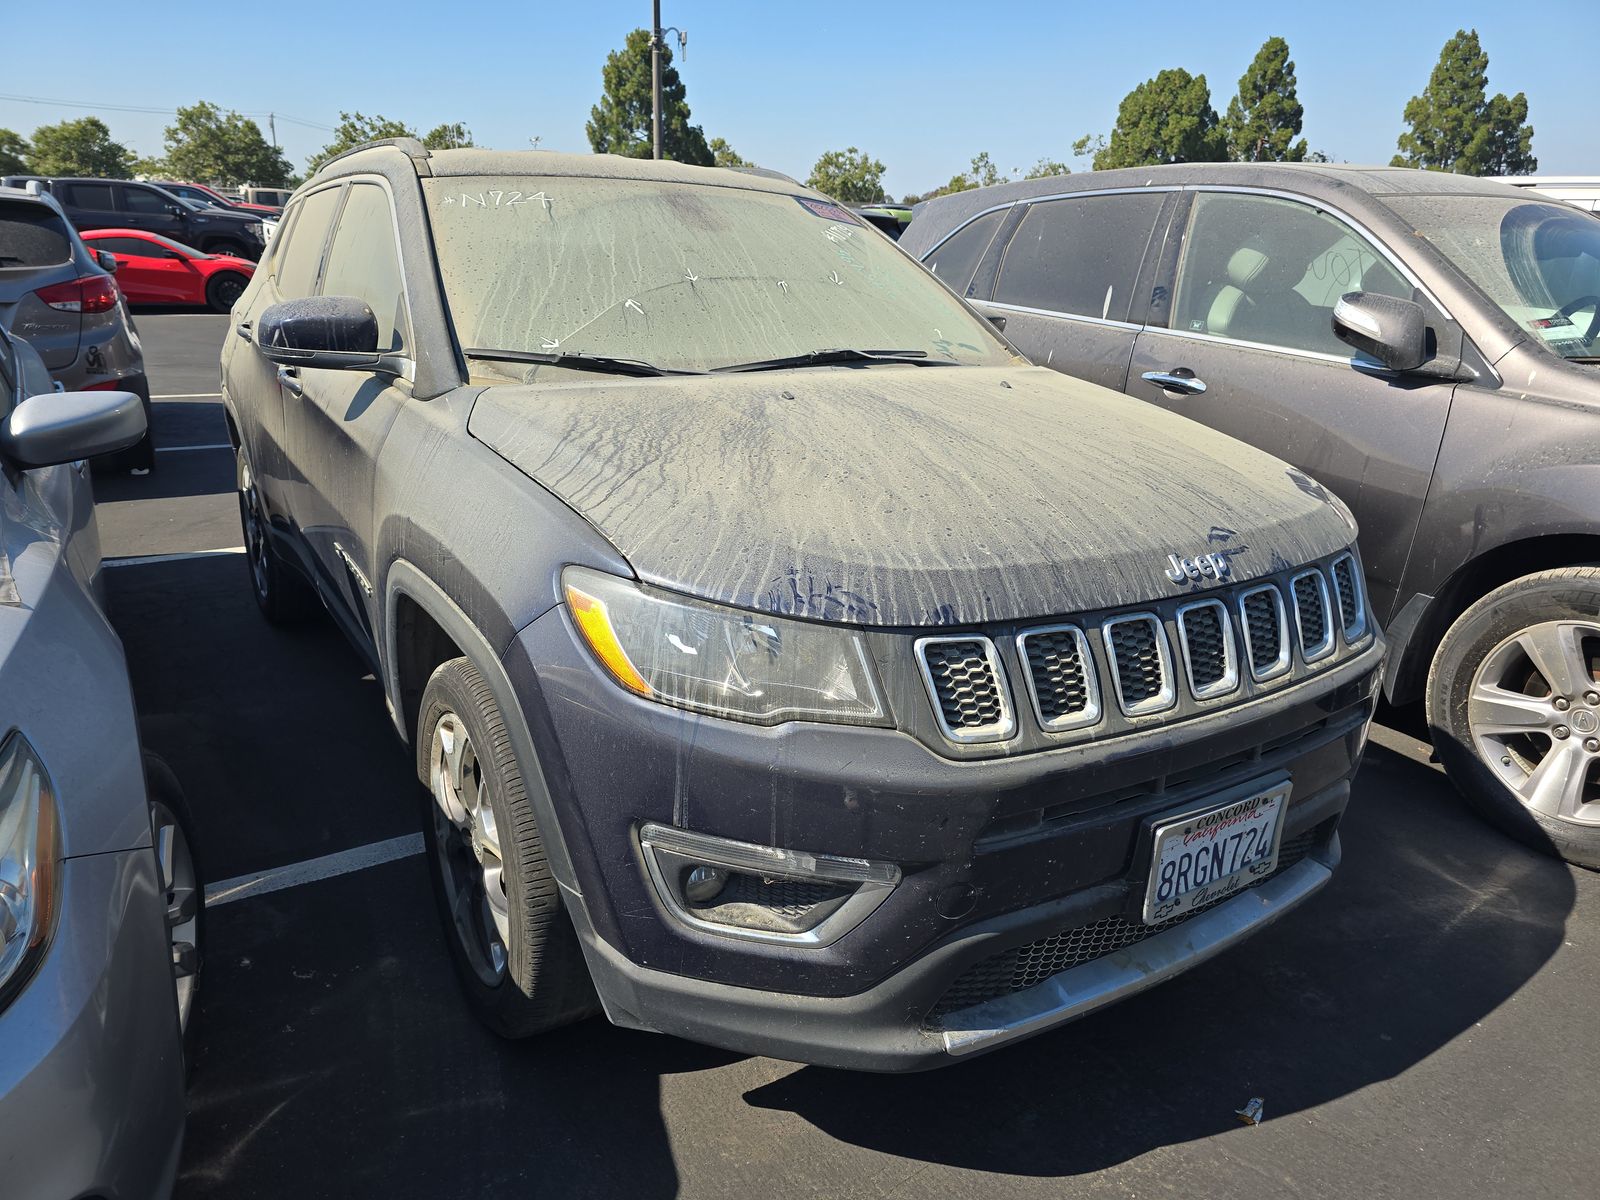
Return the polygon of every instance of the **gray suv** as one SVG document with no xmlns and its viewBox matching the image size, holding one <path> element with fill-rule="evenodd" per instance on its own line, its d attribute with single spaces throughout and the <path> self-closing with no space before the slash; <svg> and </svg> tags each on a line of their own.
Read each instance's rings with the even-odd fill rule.
<svg viewBox="0 0 1600 1200">
<path fill-rule="evenodd" d="M 1191 164 L 1021 182 L 945 197 L 922 206 L 901 245 L 986 314 L 1005 321 L 1008 337 L 1036 362 L 1121 391 L 1239 438 L 1291 462 L 1346 501 L 1358 518 L 1372 604 L 1393 640 L 1384 689 L 1397 705 L 1424 699 L 1437 755 L 1469 802 L 1507 831 L 1573 862 L 1600 868 L 1600 218 L 1518 188 L 1446 173 L 1348 166 Z"/>
<path fill-rule="evenodd" d="M 146 436 L 114 461 L 140 471 L 154 466 L 153 438 L 149 432 L 150 392 L 141 345 L 125 300 L 114 279 L 115 258 L 89 250 L 68 221 L 54 197 L 36 187 L 0 188 L 0 329 L 7 329 L 33 346 L 56 381 L 68 391 L 104 390 L 132 392 L 140 397 L 146 416 Z"/>
<path fill-rule="evenodd" d="M 612 1021 L 752 1052 L 874 1071 L 932 1067 L 1042 1031 L 1167 978 L 1262 927 L 1321 887 L 1339 859 L 1337 829 L 1366 738 L 1384 643 L 1366 603 L 1349 511 L 1294 468 L 1198 425 L 1034 366 L 855 213 L 781 176 L 598 156 L 427 149 L 411 140 L 359 149 L 326 163 L 294 196 L 277 239 L 235 310 L 221 365 L 253 595 L 269 620 L 289 621 L 320 600 L 382 682 L 395 727 L 412 746 L 438 907 L 460 980 L 474 1010 L 502 1035 L 527 1036 L 602 1008 Z"/>
</svg>

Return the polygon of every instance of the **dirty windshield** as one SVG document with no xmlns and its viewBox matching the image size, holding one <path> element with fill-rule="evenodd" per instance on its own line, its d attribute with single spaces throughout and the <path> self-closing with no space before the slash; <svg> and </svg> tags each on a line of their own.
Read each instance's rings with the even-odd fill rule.
<svg viewBox="0 0 1600 1200">
<path fill-rule="evenodd" d="M 1392 206 L 1475 282 L 1520 328 L 1536 336 L 1547 349 L 1568 359 L 1591 360 L 1600 355 L 1600 219 L 1562 204 L 1533 202 L 1510 197 L 1452 196 L 1392 197 Z"/>
<path fill-rule="evenodd" d="M 507 354 L 582 355 L 644 363 L 666 371 L 702 371 L 833 350 L 881 352 L 913 362 L 992 366 L 1009 361 L 1009 352 L 987 327 L 880 234 L 841 207 L 809 196 L 703 185 L 594 178 L 520 178 L 437 178 L 424 181 L 441 273 L 462 348 Z"/>
</svg>

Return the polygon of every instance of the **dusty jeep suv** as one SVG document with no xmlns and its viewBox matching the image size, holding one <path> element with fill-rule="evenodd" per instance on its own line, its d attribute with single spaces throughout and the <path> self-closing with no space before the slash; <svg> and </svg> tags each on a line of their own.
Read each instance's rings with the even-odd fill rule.
<svg viewBox="0 0 1600 1200">
<path fill-rule="evenodd" d="M 1218 433 L 1020 360 L 994 329 L 851 212 L 783 177 L 614 158 L 426 149 L 407 140 L 359 149 L 329 162 L 296 193 L 266 261 L 236 308 L 222 363 L 252 587 L 266 617 L 288 621 L 318 596 L 382 680 L 396 728 L 414 747 L 438 904 L 463 986 L 478 1014 L 504 1035 L 530 1035 L 602 1007 L 612 1022 L 799 1060 L 881 1071 L 931 1066 L 1049 1028 L 1174 974 L 1268 923 L 1325 883 L 1339 856 L 1336 830 L 1363 746 L 1384 644 L 1365 601 L 1349 512 L 1293 468 Z"/>
</svg>

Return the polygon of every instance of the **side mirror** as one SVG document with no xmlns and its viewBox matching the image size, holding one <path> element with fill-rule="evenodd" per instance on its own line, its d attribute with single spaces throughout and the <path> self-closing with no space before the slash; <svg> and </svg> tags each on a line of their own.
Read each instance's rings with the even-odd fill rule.
<svg viewBox="0 0 1600 1200">
<path fill-rule="evenodd" d="M 122 450 L 137 443 L 146 433 L 146 420 L 141 399 L 133 393 L 116 391 L 51 392 L 34 396 L 13 409 L 0 428 L 0 453 L 15 466 L 26 469 L 72 462 Z"/>
<path fill-rule="evenodd" d="M 378 370 L 385 365 L 378 348 L 377 320 L 371 308 L 363 300 L 346 296 L 322 296 L 281 302 L 265 309 L 256 323 L 256 345 L 266 358 L 281 365 L 344 369 Z"/>
<path fill-rule="evenodd" d="M 103 270 L 114 274 L 118 268 L 118 262 L 114 255 L 109 252 L 96 249 L 93 253 L 98 264 Z"/>
<path fill-rule="evenodd" d="M 184 210 L 180 205 L 169 203 L 164 206 L 167 213 L 174 216 L 184 216 Z"/>
<path fill-rule="evenodd" d="M 1425 310 L 1415 301 L 1370 293 L 1354 292 L 1341 296 L 1333 311 L 1332 324 L 1334 335 L 1355 350 L 1370 355 L 1391 370 L 1402 372 L 1415 371 L 1431 358 Z"/>
</svg>

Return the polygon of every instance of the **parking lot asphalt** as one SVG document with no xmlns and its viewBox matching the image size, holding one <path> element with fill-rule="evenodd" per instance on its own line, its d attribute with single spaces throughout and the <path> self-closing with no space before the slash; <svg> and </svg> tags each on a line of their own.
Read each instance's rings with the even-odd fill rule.
<svg viewBox="0 0 1600 1200">
<path fill-rule="evenodd" d="M 162 453 L 151 476 L 100 478 L 102 536 L 112 619 L 124 640 L 147 745 L 167 758 L 186 787 L 208 878 L 242 882 L 241 891 L 211 909 L 180 1197 L 752 1197 L 1346 1197 L 1595 1196 L 1600 1178 L 1600 1023 L 1600 879 L 1511 844 L 1465 811 L 1420 742 L 1397 729 L 1377 729 L 1343 831 L 1345 863 L 1325 892 L 1255 939 L 1177 980 L 1047 1036 L 941 1072 L 907 1077 L 864 1076 L 736 1055 L 591 1021 L 539 1040 L 506 1044 L 477 1025 L 458 998 L 422 860 L 413 850 L 422 805 L 409 756 L 387 720 L 379 687 L 329 623 L 284 633 L 260 621 L 246 587 L 229 454 L 225 442 L 215 365 L 227 318 L 205 314 L 140 313 Z M 1253 1096 L 1264 1100 L 1264 1124 L 1246 1128 L 1234 1115 Z M 273 872 L 330 855 L 341 857 L 283 878 Z M 380 864 L 349 870 L 374 843 Z M 266 893 L 258 879 L 299 883 Z"/>
</svg>

